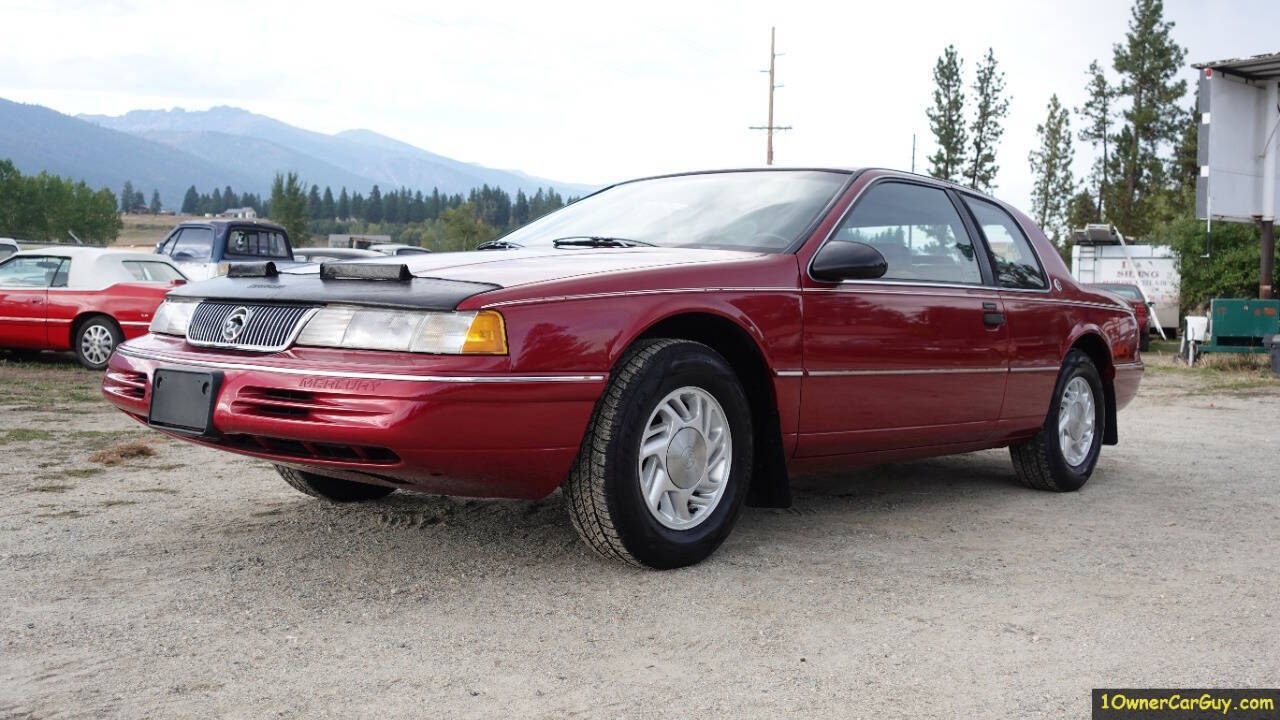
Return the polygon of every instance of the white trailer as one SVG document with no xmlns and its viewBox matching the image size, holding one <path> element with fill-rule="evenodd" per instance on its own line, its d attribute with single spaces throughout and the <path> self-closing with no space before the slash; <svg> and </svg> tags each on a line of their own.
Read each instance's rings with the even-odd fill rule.
<svg viewBox="0 0 1280 720">
<path fill-rule="evenodd" d="M 1154 303 L 1153 319 L 1172 337 L 1180 325 L 1180 276 L 1173 251 L 1168 246 L 1107 244 L 1087 244 L 1075 243 L 1072 248 L 1071 272 L 1074 278 L 1081 283 L 1109 283 L 1138 285 L 1149 301 Z"/>
</svg>

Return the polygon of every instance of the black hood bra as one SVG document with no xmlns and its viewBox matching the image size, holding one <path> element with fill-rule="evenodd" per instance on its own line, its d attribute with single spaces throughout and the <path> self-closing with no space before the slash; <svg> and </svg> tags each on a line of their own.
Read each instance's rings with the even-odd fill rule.
<svg viewBox="0 0 1280 720">
<path fill-rule="evenodd" d="M 413 277 L 409 279 L 323 279 L 319 273 L 296 274 L 287 272 L 272 276 L 248 277 L 219 277 L 182 286 L 169 292 L 168 298 L 211 299 L 259 304 L 298 304 L 315 305 L 338 304 L 417 310 L 452 311 L 467 298 L 501 288 L 498 284 L 424 277 Z"/>
</svg>

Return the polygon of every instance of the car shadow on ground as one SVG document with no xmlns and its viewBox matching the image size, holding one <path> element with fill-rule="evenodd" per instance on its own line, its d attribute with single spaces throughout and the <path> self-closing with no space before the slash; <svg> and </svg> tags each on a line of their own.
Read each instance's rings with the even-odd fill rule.
<svg viewBox="0 0 1280 720">
<path fill-rule="evenodd" d="M 471 499 L 400 492 L 378 501 L 356 505 L 331 504 L 306 498 L 277 495 L 252 512 L 227 514 L 217 526 L 217 535 L 239 550 L 227 548 L 228 557 L 244 552 L 298 570 L 298 580 L 321 570 L 315 563 L 343 566 L 358 565 L 370 576 L 415 578 L 415 582 L 462 571 L 478 578 L 514 567 L 556 566 L 557 573 L 631 572 L 623 566 L 595 558 L 580 541 L 572 527 L 562 491 L 536 501 Z M 766 546 L 781 554 L 802 553 L 814 534 L 855 531 L 872 532 L 890 531 L 906 522 L 929 523 L 960 513 L 980 514 L 984 507 L 1023 501 L 1031 492 L 1019 487 L 1003 450 L 802 476 L 793 481 L 794 504 L 788 509 L 745 508 L 730 539 L 710 561 L 749 565 L 758 548 Z"/>
</svg>

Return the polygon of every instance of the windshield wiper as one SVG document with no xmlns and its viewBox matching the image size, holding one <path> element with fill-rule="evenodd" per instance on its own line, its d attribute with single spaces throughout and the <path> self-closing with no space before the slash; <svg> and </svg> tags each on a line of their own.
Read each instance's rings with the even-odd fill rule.
<svg viewBox="0 0 1280 720">
<path fill-rule="evenodd" d="M 475 248 L 477 250 L 500 250 L 519 249 L 525 246 L 511 241 L 499 239 L 493 240 L 482 243 Z"/>
<path fill-rule="evenodd" d="M 653 243 L 623 238 L 600 236 L 569 236 L 556 239 L 552 241 L 553 247 L 582 247 L 613 248 L 634 247 L 641 246 L 656 247 Z"/>
</svg>

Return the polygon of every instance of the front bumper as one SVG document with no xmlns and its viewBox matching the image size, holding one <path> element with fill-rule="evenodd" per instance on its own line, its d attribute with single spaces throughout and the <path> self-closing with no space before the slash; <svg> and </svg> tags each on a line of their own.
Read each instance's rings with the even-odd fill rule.
<svg viewBox="0 0 1280 720">
<path fill-rule="evenodd" d="M 299 348 L 266 356 L 194 348 L 178 338 L 148 335 L 121 345 L 110 360 L 103 382 L 103 395 L 119 408 L 145 424 L 150 401 L 151 379 L 157 367 L 219 371 L 224 378 L 214 406 L 211 435 L 198 438 L 174 433 L 174 437 L 333 476 L 449 495 L 537 498 L 552 492 L 569 472 L 595 402 L 605 385 L 605 375 L 522 375 L 506 369 L 506 358 L 424 356 L 396 353 Z"/>
</svg>

